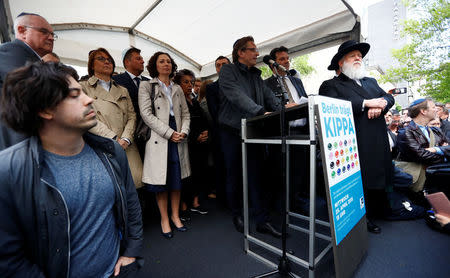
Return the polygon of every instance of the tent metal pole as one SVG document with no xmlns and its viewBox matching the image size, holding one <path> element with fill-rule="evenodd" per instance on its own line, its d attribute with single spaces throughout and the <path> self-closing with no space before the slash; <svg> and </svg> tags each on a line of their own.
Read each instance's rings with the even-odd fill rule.
<svg viewBox="0 0 450 278">
<path fill-rule="evenodd" d="M 147 10 L 144 14 L 142 14 L 136 22 L 130 27 L 129 32 L 130 33 L 134 32 L 133 31 L 139 23 L 140 23 L 162 2 L 162 0 L 158 0 L 152 4 Z"/>
</svg>

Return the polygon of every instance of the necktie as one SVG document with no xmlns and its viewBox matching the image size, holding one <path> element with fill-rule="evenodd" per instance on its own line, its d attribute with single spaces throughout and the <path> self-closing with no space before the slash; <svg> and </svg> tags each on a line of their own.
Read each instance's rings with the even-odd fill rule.
<svg viewBox="0 0 450 278">
<path fill-rule="evenodd" d="M 287 94 L 288 94 L 289 102 L 290 103 L 294 103 L 294 101 L 291 93 L 287 84 L 285 80 L 286 77 L 282 77 L 282 81 L 286 90 Z"/>
<path fill-rule="evenodd" d="M 134 80 L 136 81 L 136 85 L 138 89 L 139 88 L 140 82 L 141 81 L 139 77 L 135 77 Z"/>
</svg>

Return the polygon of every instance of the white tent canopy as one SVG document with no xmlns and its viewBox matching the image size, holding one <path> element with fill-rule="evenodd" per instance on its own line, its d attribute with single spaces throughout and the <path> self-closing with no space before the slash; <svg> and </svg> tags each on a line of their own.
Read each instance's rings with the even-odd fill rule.
<svg viewBox="0 0 450 278">
<path fill-rule="evenodd" d="M 11 29 L 13 19 L 21 12 L 32 12 L 40 14 L 48 20 L 59 37 L 55 42 L 54 51 L 61 57 L 63 62 L 86 67 L 89 50 L 101 47 L 108 49 L 116 61 L 116 66 L 122 66 L 121 51 L 131 45 L 141 49 L 145 60 L 158 50 L 169 52 L 173 57 L 180 68 L 189 68 L 204 77 L 215 75 L 214 60 L 219 55 L 231 56 L 232 46 L 236 39 L 248 35 L 253 36 L 262 56 L 268 53 L 272 48 L 283 45 L 289 48 L 291 53 L 307 52 L 331 44 L 337 44 L 348 38 L 359 39 L 359 20 L 345 0 L 254 0 L 250 1 L 234 0 L 196 0 L 192 1 L 180 0 L 135 0 L 127 2 L 116 0 L 80 0 L 76 1 L 62 0 L 39 0 L 35 1 L 23 0 L 4 0 L 5 12 Z"/>
</svg>

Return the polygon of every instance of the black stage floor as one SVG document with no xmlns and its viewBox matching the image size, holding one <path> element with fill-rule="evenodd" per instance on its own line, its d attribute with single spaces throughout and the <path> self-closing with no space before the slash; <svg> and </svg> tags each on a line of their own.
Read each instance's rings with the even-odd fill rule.
<svg viewBox="0 0 450 278">
<path fill-rule="evenodd" d="M 145 264 L 139 273 L 138 277 L 231 278 L 250 277 L 272 270 L 267 265 L 244 253 L 244 244 L 243 235 L 235 231 L 229 212 L 213 200 L 208 200 L 204 203 L 210 210 L 208 215 L 192 215 L 192 220 L 186 224 L 189 229 L 187 233 L 176 232 L 173 239 L 169 240 L 162 237 L 159 222 L 159 215 L 155 208 L 151 208 L 144 221 L 144 250 Z M 450 276 L 450 236 L 432 230 L 426 225 L 424 219 L 419 220 L 392 222 L 380 220 L 375 222 L 382 228 L 382 234 L 369 234 L 368 251 L 354 277 L 360 278 L 421 277 L 445 278 Z M 308 239 L 306 234 L 289 229 L 289 237 L 287 243 L 288 248 L 294 251 L 296 256 L 307 260 Z M 314 277 L 335 277 L 332 251 L 330 251 L 319 264 Z M 280 248 L 282 242 L 269 236 L 257 233 L 251 225 L 252 234 Z M 251 246 L 252 250 L 276 263 L 278 258 L 267 251 Z M 293 271 L 302 277 L 308 277 L 308 272 L 304 269 L 293 264 Z M 317 253 L 326 246 L 328 242 L 319 239 L 316 245 Z"/>
</svg>

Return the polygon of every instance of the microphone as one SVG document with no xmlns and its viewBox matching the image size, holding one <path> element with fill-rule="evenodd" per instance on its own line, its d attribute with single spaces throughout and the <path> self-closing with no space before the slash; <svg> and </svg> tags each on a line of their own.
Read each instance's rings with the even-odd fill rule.
<svg viewBox="0 0 450 278">
<path fill-rule="evenodd" d="M 286 68 L 281 65 L 280 65 L 273 60 L 271 58 L 269 55 L 265 55 L 263 58 L 263 62 L 268 65 L 271 66 L 276 67 L 278 69 L 283 71 L 289 75 L 290 75 L 290 73 Z"/>
<path fill-rule="evenodd" d="M 289 72 L 291 76 L 295 76 L 297 73 L 298 72 L 294 69 L 291 69 L 287 72 Z"/>
</svg>

